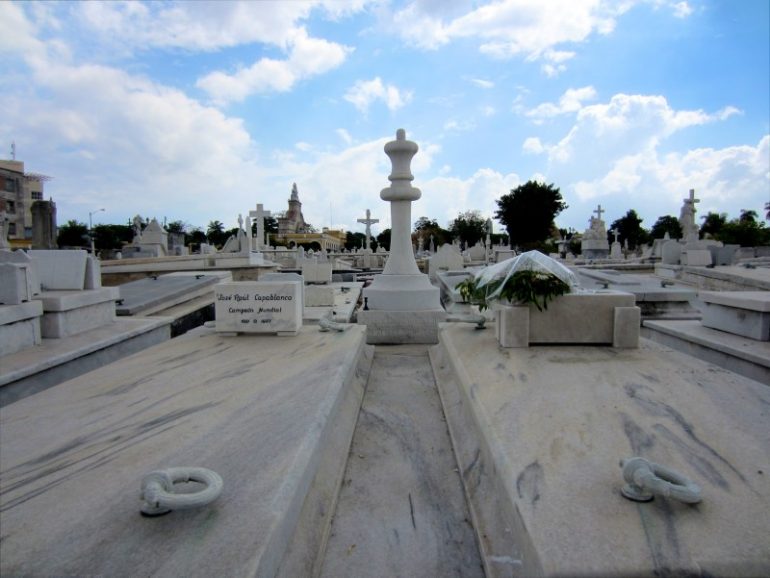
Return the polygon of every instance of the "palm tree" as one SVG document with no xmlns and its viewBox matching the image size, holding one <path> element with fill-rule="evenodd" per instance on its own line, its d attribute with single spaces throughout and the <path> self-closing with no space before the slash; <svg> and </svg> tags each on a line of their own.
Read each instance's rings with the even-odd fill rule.
<svg viewBox="0 0 770 578">
<path fill-rule="evenodd" d="M 223 223 L 217 220 L 214 220 L 209 222 L 206 234 L 208 240 L 211 244 L 220 246 L 224 243 L 225 239 L 224 227 Z"/>
</svg>

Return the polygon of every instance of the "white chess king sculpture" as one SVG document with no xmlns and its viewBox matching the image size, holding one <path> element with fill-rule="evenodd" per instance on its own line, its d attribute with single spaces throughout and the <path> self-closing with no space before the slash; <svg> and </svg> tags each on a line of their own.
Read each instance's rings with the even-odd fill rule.
<svg viewBox="0 0 770 578">
<path fill-rule="evenodd" d="M 414 178 L 410 169 L 411 160 L 418 151 L 418 145 L 407 139 L 404 129 L 398 129 L 395 140 L 387 143 L 384 148 L 393 165 L 390 177 L 391 185 L 380 192 L 381 199 L 391 202 L 391 238 L 390 253 L 382 274 L 375 277 L 371 286 L 363 291 L 363 295 L 367 299 L 369 311 L 443 311 L 440 302 L 440 293 L 437 287 L 432 286 L 427 275 L 420 273 L 413 254 L 411 239 L 411 202 L 421 198 L 421 191 L 410 184 Z"/>
</svg>

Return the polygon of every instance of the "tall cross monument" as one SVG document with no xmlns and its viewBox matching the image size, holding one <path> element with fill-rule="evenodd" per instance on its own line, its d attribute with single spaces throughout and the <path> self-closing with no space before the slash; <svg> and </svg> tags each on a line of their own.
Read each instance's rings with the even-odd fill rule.
<svg viewBox="0 0 770 578">
<path fill-rule="evenodd" d="M 689 189 L 689 197 L 683 200 L 683 205 L 680 214 L 679 222 L 682 229 L 683 236 L 686 243 L 697 242 L 699 238 L 699 229 L 695 219 L 695 212 L 696 214 L 695 204 L 701 201 L 695 197 L 695 189 Z"/>
<path fill-rule="evenodd" d="M 365 234 L 366 241 L 365 248 L 370 250 L 370 244 L 371 234 L 370 225 L 374 224 L 379 223 L 379 219 L 372 219 L 371 214 L 369 208 L 366 211 L 366 217 L 357 219 L 357 223 L 358 222 L 366 225 Z"/>
<path fill-rule="evenodd" d="M 249 212 L 249 216 L 253 219 L 256 224 L 257 231 L 256 232 L 256 251 L 261 251 L 266 244 L 265 237 L 265 232 L 264 219 L 271 216 L 271 211 L 265 211 L 262 204 L 257 204 L 256 209 Z M 251 234 L 251 231 L 247 231 L 250 238 Z"/>
</svg>

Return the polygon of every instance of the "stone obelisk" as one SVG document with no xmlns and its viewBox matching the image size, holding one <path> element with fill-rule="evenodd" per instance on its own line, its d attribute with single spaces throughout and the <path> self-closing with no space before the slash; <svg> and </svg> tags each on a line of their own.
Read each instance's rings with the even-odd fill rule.
<svg viewBox="0 0 770 578">
<path fill-rule="evenodd" d="M 359 312 L 359 322 L 367 324 L 367 342 L 372 343 L 434 343 L 438 341 L 437 324 L 446 315 L 440 303 L 440 291 L 430 283 L 429 277 L 419 271 L 413 254 L 411 240 L 411 203 L 421 197 L 421 190 L 412 186 L 411 161 L 418 150 L 418 144 L 407 140 L 404 129 L 399 129 L 396 134 L 396 140 L 388 142 L 384 149 L 392 164 L 392 171 L 389 177 L 391 185 L 381 191 L 380 197 L 391 204 L 391 240 L 389 256 L 382 274 L 374 278 L 370 287 L 364 289 L 363 293 L 368 309 Z"/>
</svg>

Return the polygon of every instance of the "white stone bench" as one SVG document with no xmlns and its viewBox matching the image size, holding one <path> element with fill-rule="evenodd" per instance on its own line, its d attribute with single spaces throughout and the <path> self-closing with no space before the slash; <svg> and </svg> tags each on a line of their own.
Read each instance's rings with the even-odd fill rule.
<svg viewBox="0 0 770 578">
<path fill-rule="evenodd" d="M 770 341 L 770 291 L 733 291 L 711 292 L 704 291 L 698 295 L 705 305 L 702 314 L 702 325 L 711 328 L 761 341 Z"/>
<path fill-rule="evenodd" d="M 620 348 L 638 348 L 641 312 L 635 305 L 635 296 L 630 293 L 614 291 L 598 291 L 590 293 L 576 293 L 564 295 L 548 302 L 546 311 L 539 311 L 534 305 L 516 306 L 499 305 L 496 312 L 498 342 L 503 347 L 526 347 L 530 344 L 605 344 Z"/>
</svg>

